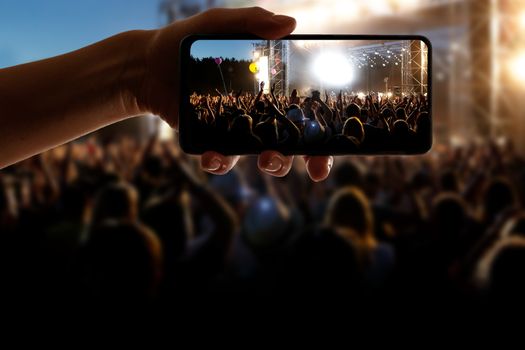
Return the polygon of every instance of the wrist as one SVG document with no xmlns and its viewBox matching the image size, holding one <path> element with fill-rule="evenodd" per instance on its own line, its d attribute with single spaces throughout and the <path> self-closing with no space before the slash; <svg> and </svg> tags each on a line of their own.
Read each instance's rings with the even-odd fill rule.
<svg viewBox="0 0 525 350">
<path fill-rule="evenodd" d="M 134 30 L 120 34 L 123 45 L 123 53 L 121 65 L 121 73 L 116 82 L 116 87 L 124 113 L 128 117 L 144 114 L 149 112 L 143 106 L 140 95 L 143 88 L 147 73 L 148 67 L 147 63 L 150 50 L 156 34 L 156 30 Z"/>
</svg>

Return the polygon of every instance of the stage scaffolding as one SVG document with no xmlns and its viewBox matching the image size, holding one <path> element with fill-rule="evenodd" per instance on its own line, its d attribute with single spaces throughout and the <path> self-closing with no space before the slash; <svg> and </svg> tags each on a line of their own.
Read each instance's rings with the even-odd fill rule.
<svg viewBox="0 0 525 350">
<path fill-rule="evenodd" d="M 269 78 L 270 84 L 269 88 L 275 83 L 275 93 L 278 94 L 288 95 L 289 91 L 288 77 L 289 75 L 288 67 L 289 55 L 289 42 L 281 40 L 269 40 L 260 44 L 254 45 L 254 51 L 258 51 L 261 56 L 267 56 L 269 64 Z M 255 91 L 259 88 L 255 87 Z"/>
<path fill-rule="evenodd" d="M 404 42 L 402 45 L 402 80 L 401 89 L 404 94 L 424 94 L 428 92 L 428 49 L 423 41 L 415 40 L 408 42 Z"/>
</svg>

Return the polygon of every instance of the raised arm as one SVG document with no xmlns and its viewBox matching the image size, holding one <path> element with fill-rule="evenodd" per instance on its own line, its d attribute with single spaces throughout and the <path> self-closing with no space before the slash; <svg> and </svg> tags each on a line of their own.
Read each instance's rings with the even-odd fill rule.
<svg viewBox="0 0 525 350">
<path fill-rule="evenodd" d="M 315 91 L 312 95 L 312 99 L 320 104 L 324 114 L 322 118 L 326 126 L 328 121 L 329 122 L 333 122 L 333 115 L 332 111 L 327 104 L 320 97 L 320 93 Z"/>
<path fill-rule="evenodd" d="M 290 142 L 293 144 L 296 143 L 299 139 L 301 134 L 300 131 L 295 124 L 288 119 L 269 99 L 266 99 L 270 107 L 271 111 L 275 114 L 277 121 L 278 121 L 283 124 L 283 128 L 288 131 L 289 135 Z"/>
</svg>

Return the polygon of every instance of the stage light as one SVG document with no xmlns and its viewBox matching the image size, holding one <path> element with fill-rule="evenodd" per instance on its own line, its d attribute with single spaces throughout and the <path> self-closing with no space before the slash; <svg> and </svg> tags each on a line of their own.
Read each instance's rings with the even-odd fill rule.
<svg viewBox="0 0 525 350">
<path fill-rule="evenodd" d="M 174 135 L 173 133 L 174 131 L 173 130 L 168 123 L 162 120 L 161 120 L 158 125 L 159 131 L 158 130 L 159 135 L 159 139 L 163 141 L 170 140 L 172 140 Z"/>
<path fill-rule="evenodd" d="M 392 92 L 388 92 L 387 95 L 389 98 L 392 97 Z"/>
<path fill-rule="evenodd" d="M 509 67 L 510 71 L 509 72 L 511 76 L 519 82 L 522 83 L 525 79 L 525 51 L 521 51 L 515 58 L 511 60 Z"/>
<path fill-rule="evenodd" d="M 330 86 L 341 86 L 347 84 L 352 81 L 354 73 L 350 63 L 343 54 L 335 52 L 325 52 L 322 53 L 314 59 L 312 67 L 314 74 L 318 77 L 320 81 Z"/>
<path fill-rule="evenodd" d="M 263 80 L 265 84 L 263 90 L 264 94 L 269 92 L 270 85 L 269 72 L 269 60 L 268 56 L 260 56 L 258 61 L 258 65 L 259 71 L 256 76 L 259 84 Z"/>
<path fill-rule="evenodd" d="M 525 10 L 521 12 L 519 16 L 519 23 L 522 29 L 525 29 Z"/>
</svg>

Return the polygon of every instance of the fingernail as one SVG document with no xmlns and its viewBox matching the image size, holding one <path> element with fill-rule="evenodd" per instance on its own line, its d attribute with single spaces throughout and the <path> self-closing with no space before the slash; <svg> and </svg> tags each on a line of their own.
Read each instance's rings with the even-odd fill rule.
<svg viewBox="0 0 525 350">
<path fill-rule="evenodd" d="M 295 22 L 295 20 L 293 17 L 282 15 L 276 15 L 271 18 L 280 25 L 287 25 L 291 24 Z"/>
<path fill-rule="evenodd" d="M 221 167 L 221 163 L 219 159 L 217 158 L 213 158 L 210 162 L 207 168 L 210 171 L 215 171 L 217 170 Z"/>
<path fill-rule="evenodd" d="M 281 158 L 275 155 L 265 167 L 264 170 L 268 172 L 276 172 L 282 169 L 283 165 L 283 162 Z"/>
<path fill-rule="evenodd" d="M 331 155 L 328 160 L 328 170 L 330 171 L 332 167 L 334 162 L 334 159 Z"/>
</svg>

